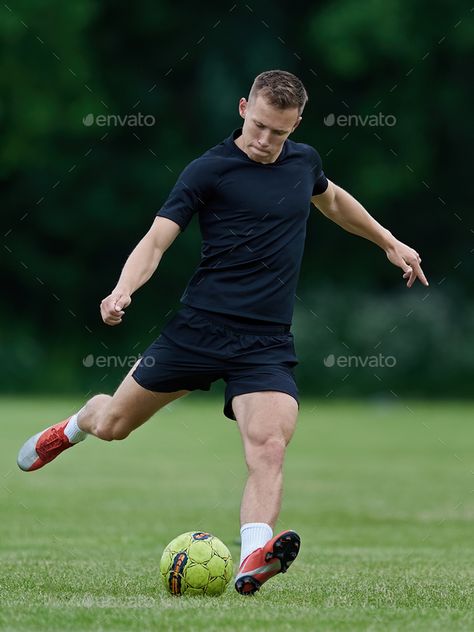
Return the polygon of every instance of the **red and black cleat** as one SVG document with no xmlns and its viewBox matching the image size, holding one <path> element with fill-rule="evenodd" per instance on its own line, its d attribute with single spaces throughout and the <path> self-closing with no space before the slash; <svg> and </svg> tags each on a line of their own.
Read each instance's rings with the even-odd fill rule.
<svg viewBox="0 0 474 632">
<path fill-rule="evenodd" d="M 300 538 L 296 532 L 289 530 L 282 532 L 267 542 L 264 546 L 254 551 L 244 559 L 240 567 L 239 572 L 235 580 L 235 587 L 238 592 L 243 595 L 251 595 L 258 591 L 263 583 L 278 573 L 283 573 L 287 571 L 289 567 L 296 558 L 300 548 Z"/>
</svg>

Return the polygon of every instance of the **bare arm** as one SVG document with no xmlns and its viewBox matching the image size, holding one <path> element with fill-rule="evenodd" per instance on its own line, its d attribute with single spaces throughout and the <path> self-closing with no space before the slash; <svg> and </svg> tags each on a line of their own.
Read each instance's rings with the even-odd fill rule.
<svg viewBox="0 0 474 632">
<path fill-rule="evenodd" d="M 322 194 L 314 196 L 311 199 L 314 205 L 327 217 L 339 225 L 347 231 L 370 240 L 384 250 L 389 261 L 403 270 L 403 278 L 407 279 L 407 287 L 411 287 L 417 277 L 424 285 L 428 286 L 428 282 L 420 266 L 421 260 L 419 255 L 414 249 L 399 241 L 370 215 L 358 201 L 340 187 L 330 181 L 327 190 Z"/>
<path fill-rule="evenodd" d="M 109 296 L 103 299 L 100 306 L 102 319 L 106 324 L 116 325 L 121 323 L 125 308 L 131 303 L 131 295 L 140 287 L 148 281 L 157 268 L 164 253 L 178 236 L 180 229 L 178 224 L 164 217 L 156 217 L 151 227 L 129 256 L 123 268 L 116 286 Z"/>
</svg>

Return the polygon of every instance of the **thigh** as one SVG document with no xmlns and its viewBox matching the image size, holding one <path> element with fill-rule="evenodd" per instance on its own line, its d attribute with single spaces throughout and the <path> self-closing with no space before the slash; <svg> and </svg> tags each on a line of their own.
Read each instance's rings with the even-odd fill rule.
<svg viewBox="0 0 474 632">
<path fill-rule="evenodd" d="M 264 394 L 268 392 L 275 392 L 281 395 L 287 395 L 290 399 L 280 398 L 288 402 L 287 407 L 298 409 L 299 395 L 292 368 L 283 363 L 276 365 L 269 365 L 238 367 L 233 367 L 229 369 L 225 377 L 227 384 L 225 395 L 224 415 L 231 419 L 237 419 L 234 403 L 239 401 L 248 401 L 248 397 L 240 400 L 239 396 L 258 393 Z"/>
<path fill-rule="evenodd" d="M 135 369 L 141 360 L 138 360 L 121 383 L 112 397 L 109 403 L 107 413 L 114 419 L 119 419 L 121 425 L 126 427 L 126 430 L 130 432 L 148 420 L 156 412 L 171 402 L 189 393 L 187 390 L 181 390 L 170 392 L 155 392 L 147 389 L 139 385 L 132 376 Z"/>
<path fill-rule="evenodd" d="M 298 403 L 293 396 L 283 392 L 271 391 L 251 392 L 239 395 L 233 398 L 232 405 L 245 448 L 249 445 L 260 445 L 273 438 L 287 446 L 295 430 L 298 412 Z"/>
</svg>

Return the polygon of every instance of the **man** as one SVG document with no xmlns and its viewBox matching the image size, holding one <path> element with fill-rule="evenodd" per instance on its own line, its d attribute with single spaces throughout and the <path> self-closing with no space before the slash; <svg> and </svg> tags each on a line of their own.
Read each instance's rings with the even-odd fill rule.
<svg viewBox="0 0 474 632">
<path fill-rule="evenodd" d="M 223 378 L 226 383 L 224 415 L 238 422 L 249 473 L 241 504 L 241 563 L 234 587 L 242 594 L 252 594 L 273 575 L 286 571 L 298 554 L 300 539 L 294 531 L 285 531 L 273 537 L 273 529 L 280 511 L 284 454 L 295 428 L 298 409 L 298 393 L 292 370 L 297 363 L 290 326 L 311 201 L 321 212 L 348 231 L 372 241 L 384 250 L 390 261 L 401 268 L 409 288 L 417 278 L 427 286 L 417 252 L 401 242 L 374 220 L 353 197 L 326 178 L 316 149 L 287 139 L 300 123 L 308 97 L 301 80 L 287 72 L 276 70 L 262 73 L 254 81 L 248 99 L 240 98 L 239 111 L 244 127 L 187 165 L 150 229 L 128 258 L 115 289 L 100 305 L 103 321 L 112 327 L 121 323 L 133 293 L 152 276 L 166 250 L 197 213 L 203 238 L 201 261 L 181 299 L 183 305 L 112 396 L 101 394 L 91 398 L 78 413 L 30 438 L 19 451 L 18 466 L 25 471 L 37 470 L 90 434 L 107 441 L 123 439 L 164 406 L 195 389 L 209 390 L 211 382 Z"/>
</svg>

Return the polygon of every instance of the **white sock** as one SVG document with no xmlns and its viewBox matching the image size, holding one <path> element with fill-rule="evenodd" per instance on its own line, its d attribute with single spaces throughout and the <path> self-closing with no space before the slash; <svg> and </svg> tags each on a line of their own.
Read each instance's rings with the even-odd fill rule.
<svg viewBox="0 0 474 632">
<path fill-rule="evenodd" d="M 71 443 L 77 443 L 84 440 L 87 437 L 87 433 L 80 428 L 77 423 L 77 418 L 79 413 L 72 415 L 64 430 L 64 433 L 67 437 Z"/>
<path fill-rule="evenodd" d="M 251 553 L 258 548 L 262 547 L 269 540 L 273 537 L 273 532 L 271 527 L 265 523 L 247 523 L 242 526 L 240 531 L 241 537 L 241 557 L 240 564 L 242 564 L 243 560 Z"/>
</svg>

